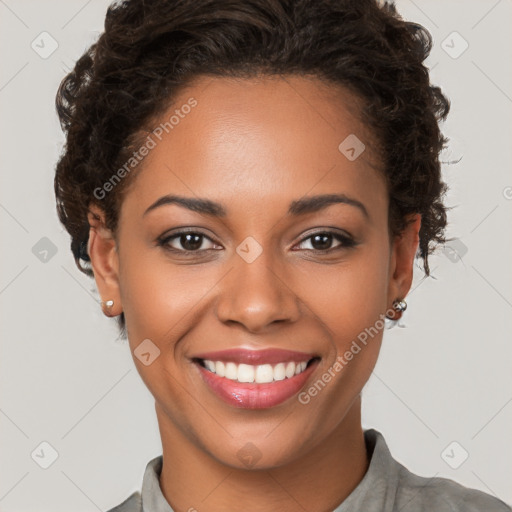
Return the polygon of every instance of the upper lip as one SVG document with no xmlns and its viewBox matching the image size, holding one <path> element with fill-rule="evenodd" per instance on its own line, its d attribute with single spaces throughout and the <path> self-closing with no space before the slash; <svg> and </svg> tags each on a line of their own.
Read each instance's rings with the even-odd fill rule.
<svg viewBox="0 0 512 512">
<path fill-rule="evenodd" d="M 266 364 L 274 364 L 282 362 L 299 362 L 308 361 L 316 357 L 317 355 L 300 352 L 281 349 L 265 349 L 261 350 L 241 349 L 229 349 L 225 350 L 198 354 L 191 359 L 198 359 L 215 361 L 232 362 L 239 364 L 259 365 Z"/>
</svg>

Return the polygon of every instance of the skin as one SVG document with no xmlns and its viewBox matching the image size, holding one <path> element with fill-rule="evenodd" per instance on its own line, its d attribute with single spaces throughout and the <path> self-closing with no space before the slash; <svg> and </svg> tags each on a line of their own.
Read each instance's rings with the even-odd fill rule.
<svg viewBox="0 0 512 512">
<path fill-rule="evenodd" d="M 277 78 L 237 79 L 202 77 L 180 93 L 162 121 L 193 96 L 199 103 L 148 155 L 124 196 L 117 233 L 107 231 L 102 210 L 91 203 L 89 253 L 101 300 L 115 300 L 109 316 L 124 312 L 131 352 L 148 337 L 160 350 L 160 355 L 147 367 L 134 357 L 136 368 L 154 397 L 163 448 L 162 492 L 175 511 L 206 510 L 213 512 L 243 508 L 248 511 L 332 511 L 353 491 L 369 467 L 361 423 L 361 392 L 376 363 L 382 340 L 382 330 L 307 404 L 301 404 L 296 396 L 275 407 L 259 410 L 238 409 L 223 402 L 206 387 L 190 357 L 201 352 L 238 347 L 253 349 L 282 348 L 320 355 L 321 361 L 303 389 L 320 379 L 366 327 L 374 326 L 397 298 L 405 298 L 411 285 L 421 217 L 416 214 L 400 237 L 391 238 L 387 228 L 388 195 L 369 131 L 358 119 L 357 99 L 342 88 L 335 88 L 311 77 L 286 76 Z M 295 217 L 287 215 L 288 204 L 307 195 L 342 193 L 364 203 L 369 217 L 349 204 L 333 204 L 317 212 Z M 160 197 L 169 193 L 221 202 L 228 214 L 223 219 L 201 214 L 174 204 L 157 208 L 143 216 L 145 210 Z M 199 250 L 188 257 L 169 252 L 155 242 L 160 236 L 190 225 L 206 235 Z M 348 248 L 335 238 L 323 247 L 338 248 L 325 255 L 310 236 L 327 230 L 350 234 L 358 244 Z M 366 150 L 354 161 L 349 161 L 337 147 L 351 133 L 366 144 Z M 264 252 L 249 264 L 235 250 L 248 235 L 256 239 Z M 250 469 L 236 453 L 250 441 L 261 457 Z M 186 250 L 178 237 L 167 243 L 178 250 Z"/>
</svg>

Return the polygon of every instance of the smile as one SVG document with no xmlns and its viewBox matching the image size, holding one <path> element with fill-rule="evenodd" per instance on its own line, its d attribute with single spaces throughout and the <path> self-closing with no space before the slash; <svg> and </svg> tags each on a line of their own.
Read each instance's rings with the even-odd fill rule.
<svg viewBox="0 0 512 512">
<path fill-rule="evenodd" d="M 320 358 L 314 355 L 282 350 L 257 350 L 232 349 L 226 351 L 204 354 L 205 357 L 197 357 L 191 358 L 198 369 L 203 381 L 211 391 L 225 402 L 238 408 L 261 409 L 275 406 L 289 399 L 298 393 L 318 364 Z"/>
<path fill-rule="evenodd" d="M 273 366 L 269 364 L 258 365 L 238 364 L 231 362 L 204 360 L 203 363 L 206 368 L 220 377 L 224 377 L 228 379 L 237 381 L 241 383 L 269 383 L 275 381 L 279 381 L 292 377 L 301 373 L 306 369 L 308 362 L 305 361 L 298 363 L 292 361 L 279 363 Z"/>
</svg>

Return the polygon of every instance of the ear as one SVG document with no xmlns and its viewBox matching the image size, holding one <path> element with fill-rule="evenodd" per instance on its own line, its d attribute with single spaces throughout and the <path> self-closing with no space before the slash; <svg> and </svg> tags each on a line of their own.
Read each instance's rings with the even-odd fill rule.
<svg viewBox="0 0 512 512">
<path fill-rule="evenodd" d="M 392 243 L 389 273 L 390 278 L 388 287 L 387 306 L 388 310 L 392 309 L 393 302 L 397 299 L 404 299 L 410 289 L 413 278 L 413 269 L 414 261 L 419 245 L 419 232 L 421 225 L 421 214 L 413 214 L 408 216 L 409 223 L 402 233 L 396 236 Z M 402 313 L 395 313 L 393 319 L 398 319 Z"/>
<path fill-rule="evenodd" d="M 119 261 L 116 242 L 110 230 L 106 228 L 105 215 L 101 209 L 91 203 L 89 206 L 88 219 L 90 227 L 88 245 L 87 249 L 96 283 L 102 302 L 102 308 L 105 315 L 110 317 L 118 315 L 122 313 L 122 307 L 120 297 L 118 269 L 119 271 Z M 113 305 L 109 308 L 103 303 L 107 301 L 113 301 Z"/>
</svg>

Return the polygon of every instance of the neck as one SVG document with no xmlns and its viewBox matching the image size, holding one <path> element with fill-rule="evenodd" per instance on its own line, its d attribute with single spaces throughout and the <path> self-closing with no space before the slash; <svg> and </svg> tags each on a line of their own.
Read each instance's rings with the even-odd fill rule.
<svg viewBox="0 0 512 512">
<path fill-rule="evenodd" d="M 156 405 L 157 416 L 162 440 L 163 454 L 163 463 L 160 482 L 162 493 L 175 512 L 184 512 L 206 509 L 210 512 L 237 510 L 242 502 L 244 510 L 251 512 L 265 512 L 279 510 L 283 512 L 295 512 L 299 510 L 332 511 L 343 502 L 363 478 L 369 465 L 360 417 L 361 409 L 360 395 L 336 429 L 313 449 L 301 455 L 289 464 L 266 470 L 255 470 L 239 469 L 223 464 L 193 443 L 177 429 L 166 414 Z"/>
</svg>

